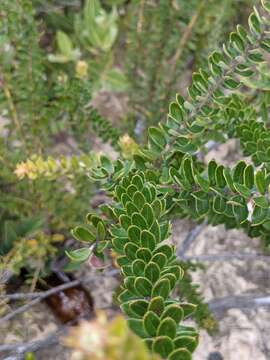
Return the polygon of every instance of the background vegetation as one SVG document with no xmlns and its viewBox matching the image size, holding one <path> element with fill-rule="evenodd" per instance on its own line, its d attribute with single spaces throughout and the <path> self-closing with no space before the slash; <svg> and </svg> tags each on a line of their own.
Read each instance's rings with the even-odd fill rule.
<svg viewBox="0 0 270 360">
<path fill-rule="evenodd" d="M 250 237 L 260 237 L 265 252 L 270 242 L 269 204 L 268 199 L 270 147 L 268 126 L 269 84 L 268 58 L 269 40 L 265 34 L 268 23 L 261 25 L 258 13 L 247 20 L 256 0 L 191 0 L 77 1 L 51 0 L 47 2 L 36 0 L 2 0 L 0 7 L 0 129 L 0 167 L 0 234 L 1 274 L 5 281 L 14 275 L 21 276 L 32 293 L 56 271 L 74 275 L 83 262 L 90 258 L 123 269 L 126 291 L 134 292 L 129 262 L 114 261 L 116 254 L 125 256 L 117 240 L 132 225 L 140 228 L 139 237 L 146 229 L 141 221 L 128 223 L 134 209 L 127 209 L 123 194 L 132 199 L 139 209 L 149 202 L 160 230 L 150 228 L 145 241 L 152 252 L 151 237 L 161 233 L 160 242 L 170 235 L 169 221 L 173 216 L 207 222 L 212 225 L 225 224 L 226 228 L 243 228 Z M 217 331 L 218 326 L 198 290 L 192 283 L 191 273 L 200 265 L 176 259 L 174 251 L 162 248 L 173 253 L 167 259 L 164 275 L 182 302 L 197 304 L 192 320 L 211 334 Z M 239 161 L 232 170 L 213 160 L 205 166 L 205 155 L 211 147 L 237 137 L 242 149 L 242 156 L 249 156 L 249 162 Z M 179 344 L 191 353 L 196 347 L 197 333 L 191 328 L 181 328 L 189 341 Z M 124 305 L 132 298 L 122 293 L 119 298 L 123 310 L 131 319 L 134 314 Z M 76 244 L 70 233 L 78 240 L 90 241 L 91 246 L 70 251 Z M 125 111 L 113 116 L 114 108 L 112 97 L 118 99 Z M 155 339 L 154 346 L 162 357 L 170 356 Z M 190 307 L 182 305 L 180 320 L 192 313 Z M 238 23 L 250 28 L 249 36 L 240 27 L 230 36 Z M 138 335 L 142 335 L 135 318 L 130 326 Z M 220 48 L 229 36 L 229 42 L 223 53 L 213 51 Z M 168 106 L 178 92 L 189 98 L 186 102 L 179 94 L 171 104 L 167 120 Z M 169 306 L 168 293 L 157 292 Z M 114 230 L 108 229 L 121 215 L 121 220 Z M 88 226 L 80 226 L 81 219 L 87 215 Z M 172 271 L 175 278 L 174 285 L 166 274 Z M 151 313 L 150 328 L 155 323 L 155 312 Z M 240 65 L 232 59 L 236 55 L 242 58 Z M 112 247 L 106 238 L 112 233 Z M 186 271 L 183 279 L 181 273 L 181 267 Z M 150 215 L 145 209 L 144 219 Z M 102 189 L 96 180 L 103 182 Z M 146 194 L 153 189 L 149 199 Z M 112 162 L 119 157 L 122 161 Z M 138 187 L 134 192 L 131 185 Z"/>
</svg>

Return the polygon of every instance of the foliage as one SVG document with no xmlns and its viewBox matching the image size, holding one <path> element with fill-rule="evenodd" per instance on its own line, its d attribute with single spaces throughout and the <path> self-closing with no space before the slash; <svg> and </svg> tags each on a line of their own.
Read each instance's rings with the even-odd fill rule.
<svg viewBox="0 0 270 360">
<path fill-rule="evenodd" d="M 63 242 L 64 238 L 62 234 L 55 234 L 51 236 L 45 234 L 39 231 L 34 238 L 21 238 L 17 236 L 13 244 L 12 249 L 8 254 L 5 259 L 4 268 L 10 270 L 14 274 L 19 275 L 22 269 L 27 270 L 31 274 L 37 271 L 39 272 L 38 276 L 44 275 L 48 272 L 48 268 L 46 268 L 49 260 L 54 258 L 58 251 L 57 244 Z M 0 268 L 1 271 L 1 265 Z"/>
<path fill-rule="evenodd" d="M 226 39 L 226 35 L 232 30 L 234 25 L 239 19 L 239 15 L 246 6 L 252 4 L 253 0 L 239 1 L 225 0 L 221 2 L 217 0 L 206 1 L 202 0 L 186 0 L 152 2 L 147 0 L 136 2 L 131 2 L 127 10 L 126 22 L 124 29 L 127 33 L 126 50 L 124 54 L 128 60 L 126 62 L 127 74 L 130 85 L 129 89 L 131 114 L 139 123 L 144 122 L 144 127 L 155 125 L 166 116 L 167 104 L 178 90 L 181 83 L 186 83 L 192 64 L 196 70 L 199 65 L 204 64 L 209 53 L 220 45 Z"/>
<path fill-rule="evenodd" d="M 1 4 L 0 26 L 1 30 L 0 43 L 1 52 L 0 59 L 1 76 L 0 107 L 1 118 L 0 157 L 1 170 L 0 181 L 1 204 L 0 209 L 0 255 L 7 255 L 7 261 L 16 250 L 28 253 L 34 251 L 30 259 L 35 255 L 40 259 L 39 254 L 29 244 L 28 240 L 35 238 L 37 229 L 30 224 L 38 223 L 38 229 L 42 235 L 40 250 L 44 257 L 44 262 L 59 254 L 58 248 L 54 246 L 54 234 L 62 233 L 66 239 L 69 234 L 69 229 L 77 224 L 81 213 L 86 213 L 94 188 L 88 185 L 88 179 L 83 169 L 94 165 L 97 157 L 91 151 L 90 135 L 97 131 L 106 141 L 111 141 L 116 147 L 121 134 L 107 120 L 99 116 L 96 110 L 90 106 L 92 85 L 87 79 L 75 76 L 67 77 L 61 69 L 52 66 L 47 60 L 47 49 L 42 45 L 43 35 L 40 30 L 44 25 L 41 19 L 36 19 L 37 13 L 31 0 L 13 1 L 3 0 Z M 31 272 L 35 269 L 29 265 L 27 258 L 23 254 L 19 264 L 10 268 L 17 269 L 25 264 Z M 50 249 L 50 241 L 54 251 L 42 252 L 45 248 Z M 17 230 L 29 227 L 28 231 Z M 30 184 L 26 178 L 32 179 Z"/>
<path fill-rule="evenodd" d="M 78 327 L 71 329 L 68 335 L 64 339 L 65 345 L 74 349 L 70 359 L 85 360 L 101 360 L 105 359 L 112 360 L 121 360 L 126 357 L 131 360 L 159 360 L 158 356 L 150 354 L 145 346 L 138 337 L 129 330 L 126 321 L 120 315 L 109 322 L 103 313 L 98 313 L 97 319 L 90 322 L 83 321 Z"/>
<path fill-rule="evenodd" d="M 93 82 L 92 86 L 96 90 L 102 89 L 105 90 L 122 91 L 126 90 L 127 83 L 123 73 L 117 68 L 113 66 L 113 57 L 112 48 L 116 40 L 118 32 L 117 22 L 118 18 L 115 6 L 111 13 L 107 13 L 101 6 L 98 0 L 86 0 L 84 7 L 81 12 L 74 15 L 73 22 L 73 30 L 74 34 L 69 35 L 61 30 L 57 30 L 56 37 L 57 53 L 48 55 L 49 61 L 55 63 L 64 64 L 75 63 L 75 74 L 80 78 L 85 78 L 89 77 Z M 68 71 L 68 66 L 65 67 Z"/>
<path fill-rule="evenodd" d="M 131 160 L 118 160 L 114 163 L 108 158 L 103 158 L 100 166 L 92 170 L 92 178 L 101 182 L 113 200 L 113 204 L 100 206 L 101 217 L 89 215 L 87 219 L 96 232 L 77 236 L 80 241 L 90 241 L 91 246 L 80 250 L 84 255 L 75 260 L 83 261 L 90 256 L 93 249 L 98 253 L 99 241 L 106 247 L 111 247 L 118 255 L 117 263 L 120 267 L 123 278 L 123 291 L 119 297 L 122 309 L 128 317 L 129 325 L 134 332 L 141 336 L 151 349 L 165 358 L 175 359 L 185 357 L 189 358 L 196 345 L 196 334 L 194 330 L 176 324 L 194 309 L 194 305 L 177 304 L 174 300 L 168 298 L 177 281 L 182 279 L 182 269 L 177 264 L 173 247 L 167 244 L 159 244 L 169 236 L 169 216 L 176 215 L 193 217 L 199 221 L 206 217 L 211 224 L 223 223 L 228 227 L 242 227 L 252 236 L 261 236 L 269 245 L 269 206 L 268 199 L 269 171 L 260 153 L 261 149 L 269 146 L 267 140 L 268 135 L 266 127 L 261 128 L 260 108 L 252 107 L 248 92 L 241 92 L 242 78 L 249 77 L 255 73 L 259 63 L 264 62 L 265 53 L 270 51 L 269 26 L 270 2 L 263 0 L 260 12 L 255 7 L 248 20 L 249 28 L 248 32 L 239 24 L 221 51 L 215 51 L 209 56 L 207 69 L 193 74 L 193 80 L 186 100 L 178 94 L 170 106 L 167 122 L 156 127 L 150 127 L 148 131 L 148 147 L 138 149 Z M 198 155 L 208 141 L 216 138 L 221 132 L 229 137 L 238 137 L 240 127 L 253 116 L 259 128 L 254 137 L 252 131 L 245 131 L 245 140 L 250 143 L 246 146 L 259 161 L 249 165 L 241 159 L 233 169 L 227 168 L 213 160 L 206 166 L 199 160 Z M 250 147 L 252 140 L 257 146 Z M 224 117 L 228 123 L 224 125 Z M 180 339 L 188 337 L 188 341 Z"/>
<path fill-rule="evenodd" d="M 39 178 L 57 179 L 62 176 L 74 177 L 83 172 L 87 169 L 93 166 L 97 161 L 95 154 L 83 154 L 79 156 L 72 155 L 70 158 L 62 156 L 58 159 L 49 157 L 45 160 L 38 156 L 32 156 L 32 158 L 24 162 L 18 163 L 14 172 L 19 179 L 27 177 L 32 180 Z"/>
</svg>

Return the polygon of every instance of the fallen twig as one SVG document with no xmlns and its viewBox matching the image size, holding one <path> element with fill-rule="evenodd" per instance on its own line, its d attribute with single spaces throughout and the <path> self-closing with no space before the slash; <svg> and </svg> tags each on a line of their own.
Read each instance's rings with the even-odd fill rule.
<svg viewBox="0 0 270 360">
<path fill-rule="evenodd" d="M 28 293 L 22 293 L 6 294 L 2 294 L 0 295 L 0 299 L 9 300 L 24 300 L 31 299 L 35 298 L 40 297 L 43 292 L 32 292 Z"/>
</svg>

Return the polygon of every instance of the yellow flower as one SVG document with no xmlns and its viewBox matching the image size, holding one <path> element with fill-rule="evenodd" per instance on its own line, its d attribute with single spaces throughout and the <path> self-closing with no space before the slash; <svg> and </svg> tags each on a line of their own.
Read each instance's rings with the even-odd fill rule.
<svg viewBox="0 0 270 360">
<path fill-rule="evenodd" d="M 128 159 L 131 159 L 134 154 L 135 154 L 139 147 L 137 143 L 127 134 L 124 134 L 119 140 L 119 145 L 121 149 L 123 156 Z"/>
<path fill-rule="evenodd" d="M 30 246 L 34 247 L 37 246 L 38 243 L 36 239 L 29 239 L 28 241 L 27 239 L 27 244 Z"/>
<path fill-rule="evenodd" d="M 77 60 L 76 67 L 76 75 L 80 78 L 85 78 L 87 76 L 88 72 L 88 65 L 85 61 L 79 60 L 78 62 Z"/>
<path fill-rule="evenodd" d="M 29 160 L 26 161 L 28 162 L 24 162 L 18 163 L 14 172 L 16 176 L 20 179 L 22 179 L 27 176 L 28 177 L 32 179 L 34 179 L 36 178 L 35 171 L 35 166 L 33 162 Z"/>
</svg>

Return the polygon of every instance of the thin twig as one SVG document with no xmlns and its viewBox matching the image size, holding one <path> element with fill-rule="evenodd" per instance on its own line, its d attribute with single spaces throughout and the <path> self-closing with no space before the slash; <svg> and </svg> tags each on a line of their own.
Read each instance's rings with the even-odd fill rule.
<svg viewBox="0 0 270 360">
<path fill-rule="evenodd" d="M 6 321 L 10 320 L 16 316 L 17 315 L 29 309 L 46 298 L 60 291 L 62 291 L 78 285 L 81 284 L 81 280 L 76 280 L 69 282 L 53 288 L 41 293 L 40 296 L 34 299 L 28 303 L 18 308 L 6 315 L 1 318 L 0 319 L 0 325 L 4 323 Z"/>
<path fill-rule="evenodd" d="M 205 0 L 200 3 L 200 4 L 196 12 L 191 18 L 181 38 L 178 48 L 171 61 L 170 60 L 171 66 L 170 68 L 171 78 L 173 78 L 175 72 L 176 66 L 178 62 L 181 57 L 186 44 L 189 39 L 191 34 L 192 34 L 192 30 L 199 17 L 201 12 L 206 4 Z"/>
<path fill-rule="evenodd" d="M 215 299 L 211 300 L 208 304 L 210 311 L 227 310 L 225 309 L 236 308 L 255 308 L 263 306 L 269 306 L 270 304 L 270 295 L 264 295 L 262 296 L 227 296 L 223 298 Z"/>
<path fill-rule="evenodd" d="M 259 260 L 270 261 L 270 256 L 260 254 L 236 253 L 227 253 L 223 254 L 212 254 L 208 255 L 188 256 L 179 256 L 179 259 L 183 261 L 208 261 L 213 262 L 218 261 L 239 260 Z"/>
<path fill-rule="evenodd" d="M 192 244 L 202 231 L 206 226 L 206 222 L 205 220 L 202 224 L 198 225 L 188 233 L 186 237 L 180 245 L 177 251 L 177 256 L 179 257 L 183 257 L 184 255 L 189 249 Z"/>
<path fill-rule="evenodd" d="M 2 294 L 0 295 L 0 299 L 11 300 L 27 300 L 36 298 L 40 297 L 43 292 L 33 292 L 25 293 L 21 292 L 23 293 L 6 294 Z"/>
</svg>

